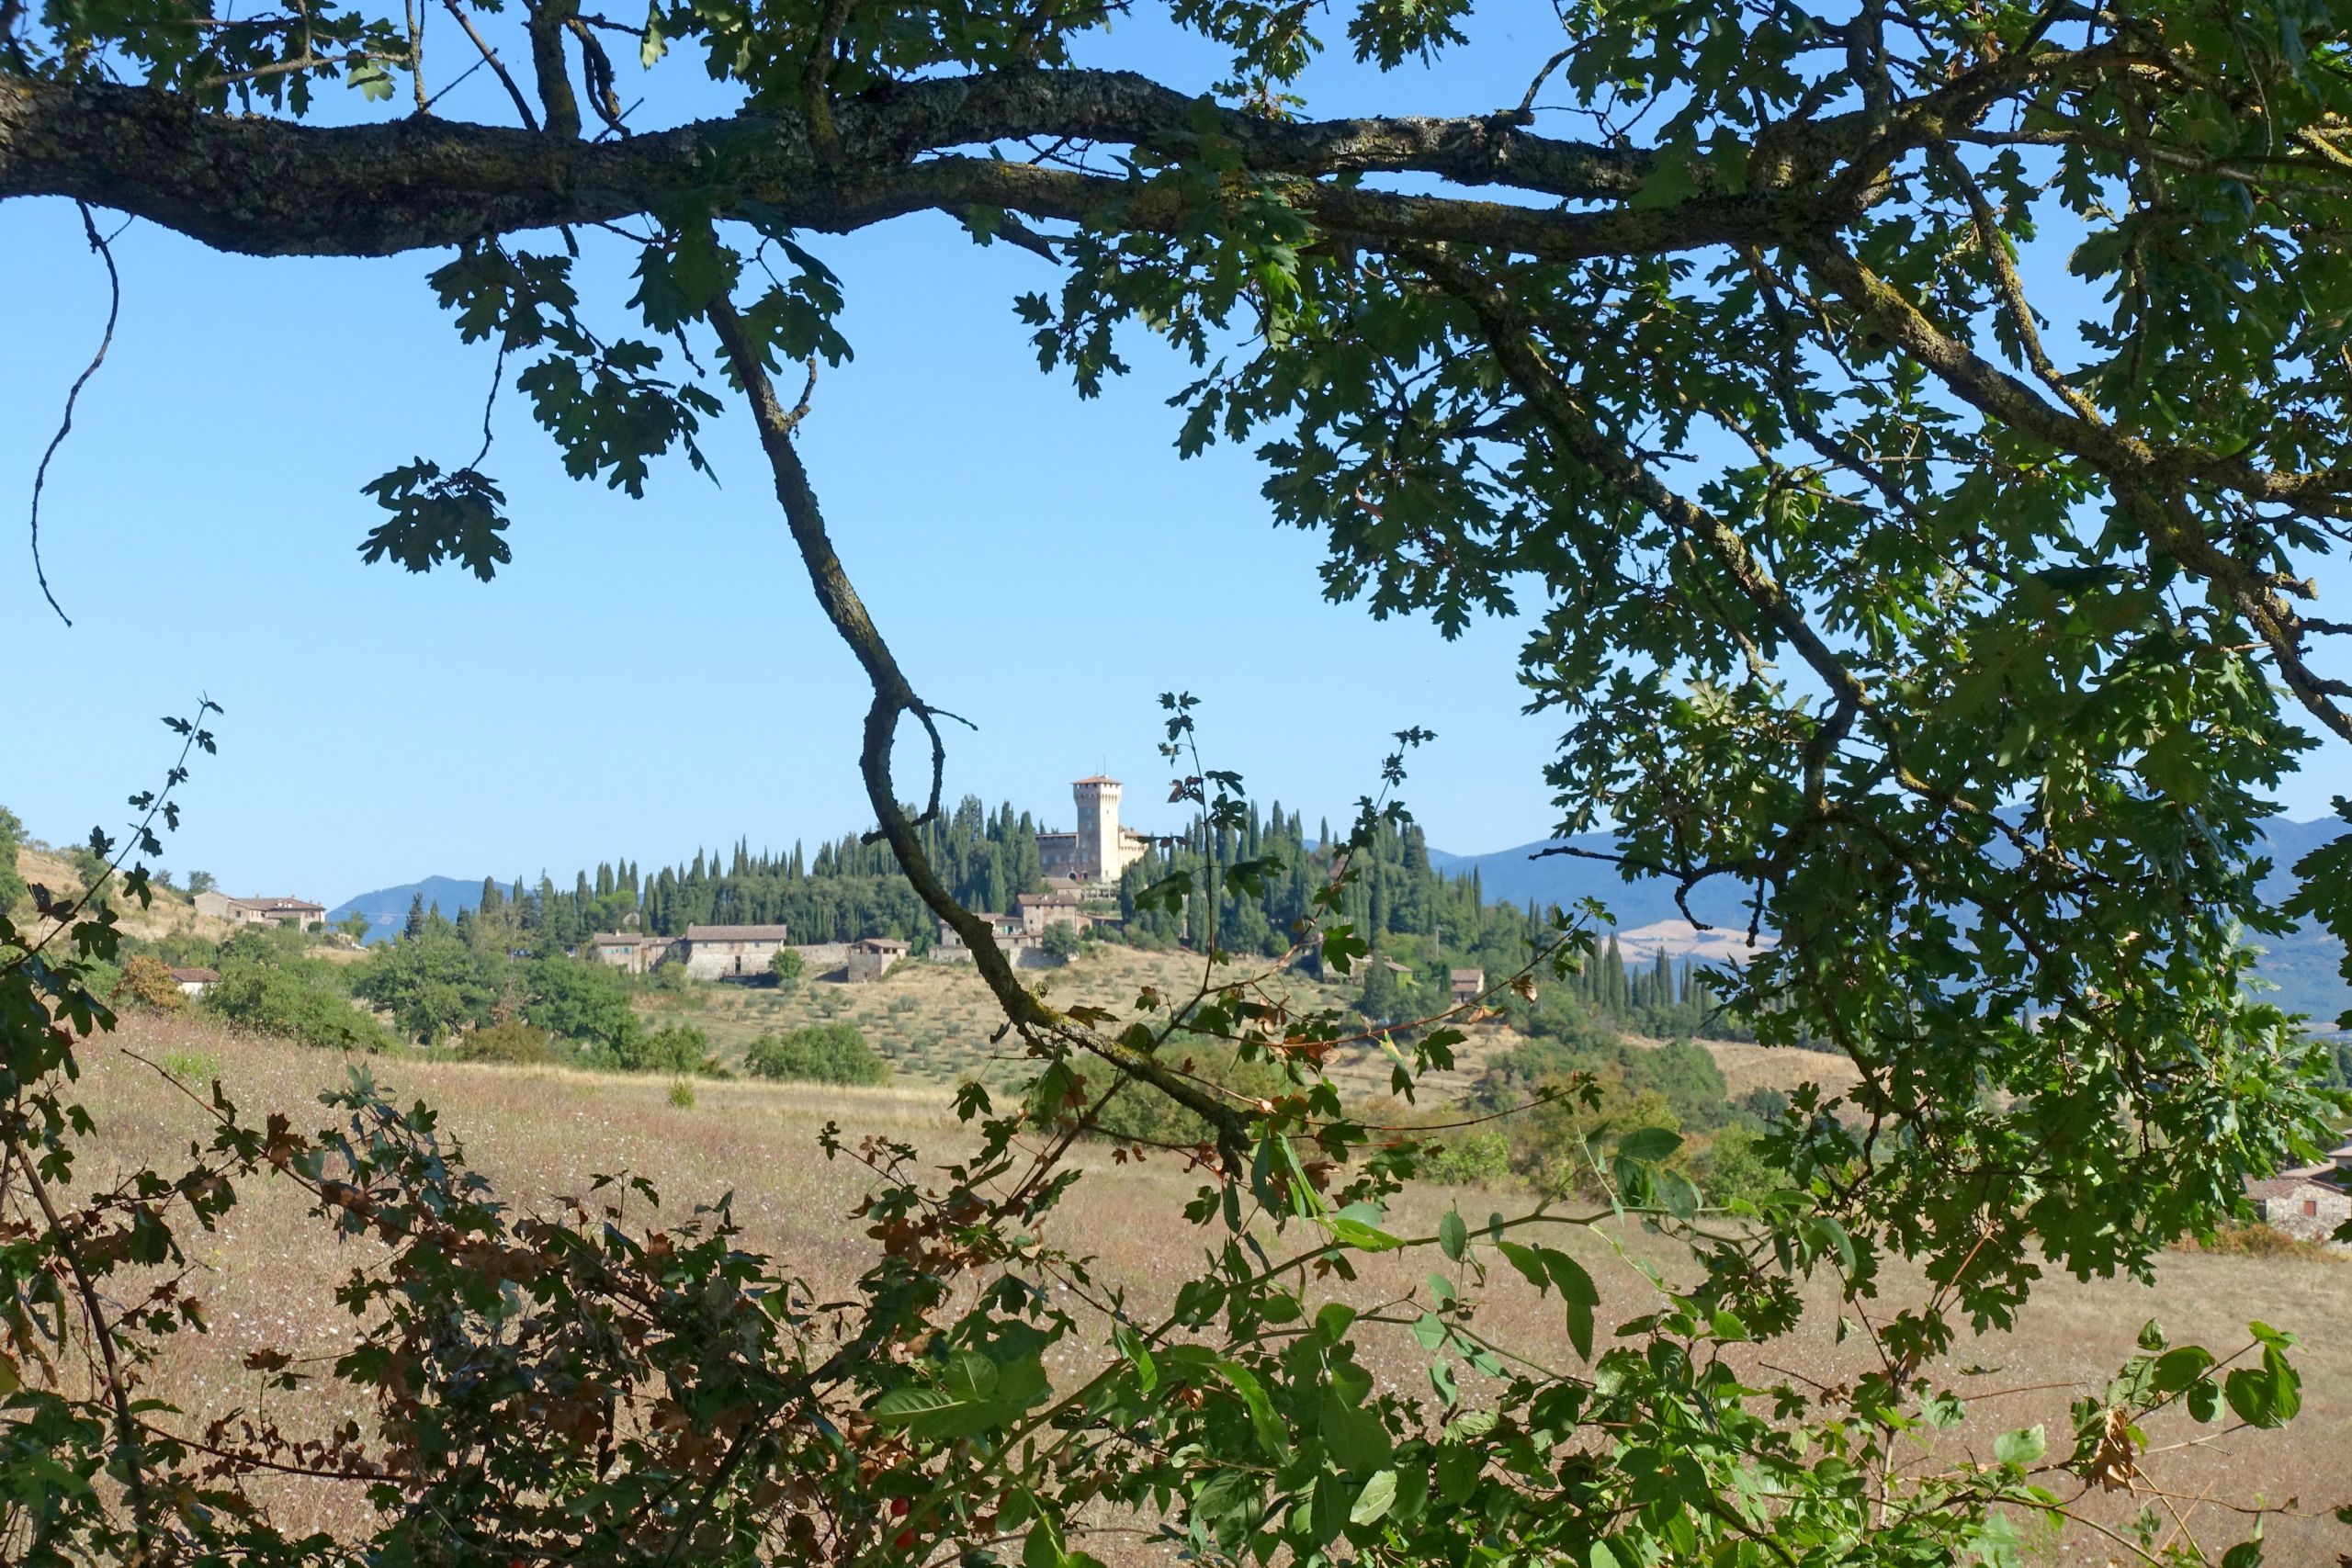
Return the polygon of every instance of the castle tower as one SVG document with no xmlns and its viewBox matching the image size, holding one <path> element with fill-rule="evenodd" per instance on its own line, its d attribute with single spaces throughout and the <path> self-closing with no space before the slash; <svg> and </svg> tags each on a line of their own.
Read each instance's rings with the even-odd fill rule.
<svg viewBox="0 0 2352 1568">
<path fill-rule="evenodd" d="M 1119 818 L 1120 782 L 1099 775 L 1074 782 L 1073 792 L 1077 816 L 1077 842 L 1073 874 L 1080 881 L 1101 882 L 1115 879 L 1123 868 Z"/>
</svg>

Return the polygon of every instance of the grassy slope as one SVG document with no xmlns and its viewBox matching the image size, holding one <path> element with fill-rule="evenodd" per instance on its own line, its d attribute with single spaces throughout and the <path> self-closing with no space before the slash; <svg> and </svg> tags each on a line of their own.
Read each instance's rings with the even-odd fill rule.
<svg viewBox="0 0 2352 1568">
<path fill-rule="evenodd" d="M 663 1080 L 398 1060 L 367 1064 L 401 1096 L 427 1099 L 509 1199 L 523 1206 L 584 1190 L 593 1174 L 625 1168 L 650 1177 L 674 1213 L 731 1190 L 750 1240 L 826 1294 L 843 1289 L 865 1263 L 867 1243 L 847 1217 L 865 1186 L 854 1166 L 826 1162 L 814 1146 L 819 1125 L 838 1119 L 849 1142 L 876 1133 L 945 1150 L 958 1136 L 943 1094 L 909 1089 L 832 1092 L 754 1084 L 701 1084 L 692 1108 L 671 1106 Z M 2068 1397 L 2098 1387 L 2145 1318 L 2158 1315 L 2175 1337 L 2233 1348 L 2255 1315 L 2304 1337 L 2305 1411 L 2288 1433 L 2243 1434 L 2216 1448 L 2151 1459 L 2150 1471 L 2173 1492 L 2232 1498 L 2299 1496 L 2320 1519 L 2272 1525 L 2272 1564 L 2334 1564 L 2352 1534 L 2324 1520 L 2324 1510 L 2352 1498 L 2352 1338 L 2343 1332 L 2352 1265 L 2173 1254 L 2164 1258 L 2156 1285 L 2048 1280 L 2017 1334 L 1963 1343 L 1954 1363 L 1992 1369 L 1971 1385 L 2020 1391 L 1996 1402 L 1998 1428 L 2045 1423 L 2063 1435 Z M 298 1195 L 261 1180 L 217 1235 L 192 1240 L 216 1332 L 175 1349 L 158 1370 L 155 1393 L 195 1410 L 257 1396 L 242 1357 L 266 1342 L 329 1357 L 349 1339 L 348 1322 L 329 1299 L 334 1280 L 377 1257 L 370 1242 L 339 1242 L 303 1216 Z M 217 1073 L 250 1116 L 285 1109 L 301 1128 L 323 1121 L 312 1097 L 346 1066 L 318 1052 L 233 1036 L 195 1021 L 140 1019 L 87 1051 L 84 1097 L 100 1117 L 99 1153 L 85 1174 L 178 1151 L 199 1128 L 199 1110 L 120 1045 L 204 1077 Z M 1100 1166 L 1050 1224 L 1056 1238 L 1099 1254 L 1099 1277 L 1129 1287 L 1143 1308 L 1166 1302 L 1203 1244 L 1175 1213 L 1199 1179 L 1158 1157 L 1139 1168 Z M 1481 1326 L 1554 1366 L 1573 1361 L 1555 1312 L 1506 1269 L 1498 1271 Z M 1804 1333 L 1760 1350 L 1754 1359 L 1825 1383 L 1852 1377 L 1865 1363 L 1859 1344 L 1834 1344 L 1835 1304 L 1823 1298 Z M 1564 1235 L 1603 1285 L 1605 1324 L 1649 1310 L 1652 1289 L 1597 1233 Z M 353 1488 L 289 1482 L 275 1495 L 294 1523 L 332 1527 L 364 1515 Z M 1361 1285 L 1333 1288 L 1362 1303 L 1411 1286 L 1429 1259 L 1368 1258 Z M 1475 1220 L 1510 1200 L 1465 1192 L 1420 1194 L 1396 1223 L 1420 1233 L 1454 1200 Z M 1403 1337 L 1376 1348 L 1382 1376 L 1415 1392 L 1426 1386 Z M 2116 1554 L 2086 1530 L 2052 1550 L 2052 1561 L 2105 1561 Z M 1129 1536 L 1103 1536 L 1091 1545 L 1117 1568 L 1152 1560 Z M 2187 1511 L 2199 1538 L 2226 1544 L 2235 1534 L 2230 1517 L 2211 1507 Z M 323 1382 L 314 1420 L 367 1416 Z M 1082 1348 L 1061 1355 L 1051 1370 L 1058 1385 L 1083 1375 L 1091 1363 Z M 1876 1312 L 1917 1296 L 1917 1280 L 1896 1273 Z M 2096 1503 L 2117 1524 L 2141 1505 L 2121 1495 Z M 1996 1427 L 1965 1427 L 1957 1440 L 1983 1452 Z M 1622 1244 L 1674 1266 L 1651 1240 L 1630 1234 Z M 2160 1423 L 2152 1437 L 2160 1445 L 2180 1435 Z"/>
<path fill-rule="evenodd" d="M 968 1075 L 1001 1082 L 1020 1070 L 990 1040 L 1002 1016 L 971 965 L 910 961 L 874 985 L 805 982 L 793 993 L 761 987 L 699 984 L 679 997 L 658 994 L 646 1009 L 651 1022 L 687 1022 L 707 1032 L 722 1058 L 733 1063 L 757 1035 L 836 1020 L 853 1024 L 893 1064 L 899 1082 L 945 1087 Z M 1055 1006 L 1091 1005 L 1133 1018 L 1137 993 L 1147 986 L 1178 998 L 1192 994 L 1204 977 L 1201 961 L 1190 953 L 1148 952 L 1104 943 L 1060 970 L 1022 972 L 1023 979 Z M 1840 1088 L 1855 1076 L 1844 1057 L 1709 1042 L 1735 1098 L 1758 1086 L 1789 1089 L 1808 1079 Z M 1469 1043 L 1457 1049 L 1457 1069 L 1425 1079 L 1420 1094 L 1425 1104 L 1444 1103 L 1466 1090 L 1487 1056 L 1510 1047 L 1520 1038 L 1508 1028 L 1471 1025 Z M 1330 1070 L 1351 1096 L 1376 1097 L 1388 1091 L 1390 1063 L 1376 1046 L 1366 1042 L 1336 1054 Z M 1301 1010 L 1341 1005 L 1353 992 L 1293 973 L 1267 983 L 1265 996 Z M 1256 976 L 1261 968 L 1241 964 L 1217 971 L 1219 984 Z"/>
<path fill-rule="evenodd" d="M 177 891 L 154 890 L 152 905 L 142 909 L 136 900 L 125 899 L 119 906 L 119 928 L 128 934 L 150 940 L 185 930 L 209 941 L 220 941 L 236 929 L 229 920 L 198 913 L 187 897 Z M 61 897 L 81 888 L 80 877 L 64 857 L 28 847 L 19 850 L 17 859 L 18 874 L 28 885 L 39 883 Z"/>
</svg>

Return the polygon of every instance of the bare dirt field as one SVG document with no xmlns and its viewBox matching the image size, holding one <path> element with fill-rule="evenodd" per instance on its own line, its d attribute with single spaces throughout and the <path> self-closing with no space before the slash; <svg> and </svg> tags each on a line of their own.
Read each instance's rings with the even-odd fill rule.
<svg viewBox="0 0 2352 1568">
<path fill-rule="evenodd" d="M 85 1177 L 102 1179 L 105 1165 L 173 1156 L 202 1131 L 202 1111 L 124 1045 L 195 1080 L 217 1076 L 249 1116 L 283 1109 L 300 1128 L 325 1124 L 315 1095 L 354 1067 L 438 1108 L 473 1162 L 521 1207 L 585 1191 L 594 1174 L 628 1169 L 651 1179 L 673 1213 L 731 1191 L 749 1242 L 822 1290 L 846 1285 L 865 1263 L 866 1240 L 846 1219 L 868 1183 L 854 1166 L 824 1160 L 814 1141 L 825 1121 L 950 1151 L 960 1137 L 944 1093 L 916 1087 L 844 1092 L 745 1083 L 697 1083 L 692 1107 L 672 1105 L 666 1080 L 390 1058 L 345 1060 L 274 1042 L 243 1039 L 187 1019 L 142 1019 L 88 1047 L 82 1097 L 99 1119 L 98 1151 Z M 2352 1263 L 2167 1254 L 2155 1282 L 2046 1280 L 2017 1333 L 1964 1342 L 1942 1374 L 1969 1392 L 2007 1391 L 1946 1442 L 1983 1452 L 1996 1431 L 2046 1422 L 2063 1452 L 2069 1397 L 2098 1389 L 2152 1315 L 2179 1342 L 2199 1340 L 2226 1353 L 2244 1342 L 2245 1320 L 2258 1317 L 2302 1337 L 2303 1415 L 2291 1427 L 2151 1456 L 2146 1469 L 2179 1503 L 2119 1496 L 2097 1501 L 2098 1517 L 2118 1527 L 2144 1505 L 2218 1553 L 2244 1527 L 2222 1504 L 2298 1499 L 2302 1517 L 2271 1523 L 2269 1562 L 2325 1568 L 2352 1548 L 2352 1533 L 2325 1517 L 2352 1495 Z M 352 1332 L 330 1293 L 343 1273 L 367 1261 L 363 1244 L 339 1243 L 305 1214 L 299 1191 L 257 1180 L 219 1234 L 194 1242 L 214 1332 L 183 1341 L 156 1371 L 156 1392 L 192 1412 L 262 1398 L 243 1357 L 266 1342 L 330 1358 Z M 1206 1242 L 1177 1213 L 1200 1179 L 1158 1157 L 1138 1168 L 1097 1161 L 1054 1223 L 1060 1242 L 1096 1254 L 1098 1276 L 1147 1303 L 1170 1296 Z M 1620 1251 L 1677 1267 L 1657 1238 L 1565 1226 L 1558 1242 L 1582 1257 L 1602 1286 L 1604 1327 L 1650 1309 L 1656 1291 Z M 1556 1307 L 1500 1269 L 1480 1319 L 1483 1330 L 1551 1366 L 1574 1365 Z M 1863 1369 L 1866 1350 L 1833 1342 L 1838 1305 L 1819 1289 L 1816 1308 L 1799 1335 L 1755 1349 L 1758 1370 L 1833 1383 Z M 349 1525 L 367 1506 L 349 1487 L 291 1483 L 278 1499 L 289 1524 Z M 1476 1190 L 1419 1193 L 1393 1224 L 1419 1233 L 1451 1202 L 1476 1222 L 1521 1200 Z M 1360 1303 L 1413 1288 L 1428 1260 L 1369 1258 L 1361 1284 L 1334 1290 Z M 2125 1561 L 2109 1540 L 2085 1528 L 2037 1549 L 2051 1563 Z M 1385 1378 L 1422 1389 L 1418 1353 L 1403 1334 L 1378 1352 Z M 320 1419 L 368 1416 L 324 1383 Z M 887 1020 L 895 982 L 866 988 L 855 1004 Z M 1918 1296 L 1918 1280 L 1897 1276 L 1873 1314 Z M 1080 1372 L 1089 1351 L 1073 1348 L 1051 1370 L 1057 1383 Z M 1144 1561 L 1136 1549 L 1106 1540 L 1097 1550 L 1117 1564 Z M 2160 1422 L 2151 1439 L 2162 1446 L 2189 1434 Z M 918 983 L 954 987 L 954 975 Z"/>
</svg>

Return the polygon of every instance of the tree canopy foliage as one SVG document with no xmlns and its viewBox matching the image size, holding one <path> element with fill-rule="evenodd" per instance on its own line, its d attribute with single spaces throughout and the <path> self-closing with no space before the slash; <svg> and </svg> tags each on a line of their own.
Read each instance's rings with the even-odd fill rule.
<svg viewBox="0 0 2352 1568">
<path fill-rule="evenodd" d="M 2315 735 L 2352 736 L 2311 568 L 2347 539 L 2352 78 L 2341 7 L 2293 0 L 1863 0 L 1838 5 L 1588 0 L 1525 57 L 1523 96 L 1450 117 L 1315 118 L 1300 73 L 1328 46 L 1401 80 L 1477 28 L 1467 0 L 1174 3 L 1164 20 L 1225 60 L 1216 79 L 1166 82 L 1088 63 L 1121 6 L 1030 0 L 917 8 L 869 0 L 655 0 L 641 28 L 551 0 L 506 10 L 452 0 L 428 54 L 415 9 L 322 0 L 228 18 L 198 0 L 14 0 L 0 7 L 0 197 L 68 196 L 258 257 L 440 252 L 428 276 L 465 339 L 490 343 L 571 472 L 635 492 L 732 403 L 749 411 L 817 597 L 874 688 L 860 764 L 880 835 L 923 904 L 962 935 L 1039 1075 L 1016 1111 L 967 1094 L 978 1153 L 918 1179 L 911 1148 L 831 1144 L 872 1169 L 878 1258 L 844 1338 L 732 1236 L 724 1207 L 647 1240 L 597 1214 L 524 1224 L 485 1195 L 431 1117 L 356 1082 L 315 1136 L 236 1119 L 178 1182 L 135 1183 L 68 1224 L 47 1200 L 74 1136 L 62 1087 L 74 1039 L 105 1022 L 76 970 L 6 926 L 12 1135 L 28 1152 L 5 1168 L 48 1216 L 6 1233 L 10 1287 L 105 1347 L 181 1324 L 171 1295 L 126 1315 L 96 1280 L 170 1255 L 165 1204 L 208 1223 L 250 1171 L 309 1182 L 322 1217 L 400 1254 L 345 1287 L 369 1334 L 335 1372 L 379 1399 L 388 1448 L 302 1456 L 376 1481 L 380 1557 L 943 1561 L 1017 1540 L 1025 1568 L 1071 1568 L 1090 1507 L 1142 1507 L 1201 1557 L 1328 1562 L 1925 1561 L 2014 1553 L 2005 1506 L 2064 1515 L 2072 1488 L 2132 1483 L 2155 1416 L 2277 1425 L 2298 1403 L 2284 1337 L 2264 1327 L 2235 1367 L 2157 1331 L 2061 1439 L 2011 1432 L 1963 1470 L 1902 1469 L 1894 1435 L 1961 1418 L 1968 1403 L 1928 1371 L 1964 1325 L 2009 1323 L 2041 1270 L 2145 1273 L 2158 1247 L 2233 1213 L 2243 1179 L 2312 1157 L 2329 1130 L 2324 1055 L 2242 986 L 2254 940 L 2289 917 L 2258 895 L 2255 825 Z M 1596 1341 L 1592 1278 L 1528 1218 L 1403 1236 L 1384 1227 L 1416 1147 L 1352 1121 L 1318 1067 L 1355 1021 L 1290 1016 L 1235 989 L 1065 1014 L 1025 988 L 931 860 L 942 721 L 850 582 L 797 453 L 806 410 L 773 376 L 848 354 L 821 237 L 930 210 L 1037 254 L 1046 280 L 1020 302 L 1044 365 L 1090 394 L 1154 338 L 1194 367 L 1177 411 L 1179 446 L 1251 443 L 1276 517 L 1325 537 L 1330 591 L 1452 629 L 1509 607 L 1538 618 L 1522 674 L 1563 737 L 1551 773 L 1566 829 L 1611 828 L 1628 868 L 1744 884 L 1780 942 L 1736 981 L 1760 1041 L 1835 1047 L 1860 1071 L 1851 1091 L 1797 1098 L 1771 1152 L 1790 1186 L 1711 1210 L 1656 1125 L 1593 1148 L 1594 1218 L 1642 1215 L 1690 1247 L 1657 1312 Z M 1208 1261 L 1159 1317 L 1091 1297 L 1083 1261 L 1031 1238 L 1071 1179 L 1059 1157 L 1100 1096 L 1125 1085 L 1199 1118 Z M 121 1367 L 92 1399 L 45 1387 L 8 1432 L 115 1484 L 9 1521 L 35 1562 L 115 1552 L 276 1555 L 263 1514 L 184 1501 L 182 1438 L 150 1434 Z M 512 550 L 500 484 L 472 461 L 387 454 L 364 557 L 492 576 Z M 1740 1385 L 1721 1348 L 1792 1328 L 1808 1270 L 1868 1296 L 1889 1256 L 1917 1260 L 1933 1289 L 1871 1319 L 1883 1370 L 1834 1390 Z M 1417 1321 L 1431 1395 L 1376 1388 L 1329 1276 L 1400 1247 L 1442 1258 Z M 1471 1297 L 1513 1278 L 1561 1301 L 1575 1371 L 1506 1361 L 1468 1317 Z M 686 124 L 635 124 L 604 39 L 626 37 L 653 70 L 695 56 L 721 112 Z M 1238 1095 L 1161 1057 L 1180 1030 L 1282 1071 L 1290 1093 Z M 1339 856 L 1297 936 L 1344 969 L 1373 946 L 1341 912 L 1362 868 Z M 1238 778 L 1196 765 L 1187 702 L 1170 698 L 1170 753 L 1211 830 L 1243 824 Z M 2352 838 L 2311 857 L 2294 910 L 2352 931 Z M 445 118 L 429 90 L 480 58 L 518 124 Z M 1148 908 L 1276 875 L 1265 861 L 1170 870 Z M 584 298 L 573 256 L 593 244 L 635 258 L 628 300 Z M 932 799 L 902 804 L 889 765 L 902 719 L 932 746 Z M 51 921 L 104 957 L 102 884 Z M 1397 1043 L 1399 1083 L 1451 1059 L 1449 1029 Z M 1056 1387 L 1045 1353 L 1084 1337 L 1098 1370 Z M 1571 919 L 1528 962 L 1569 968 L 1590 939 Z M 660 1385 L 683 1420 L 600 1416 Z"/>
</svg>

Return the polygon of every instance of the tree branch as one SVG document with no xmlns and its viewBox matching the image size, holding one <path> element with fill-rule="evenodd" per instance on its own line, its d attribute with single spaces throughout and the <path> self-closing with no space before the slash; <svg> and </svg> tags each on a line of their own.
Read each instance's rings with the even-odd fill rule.
<svg viewBox="0 0 2352 1568">
<path fill-rule="evenodd" d="M 933 751 L 932 813 L 936 810 L 944 753 L 933 708 L 915 693 L 875 625 L 836 553 L 791 435 L 799 415 L 785 407 L 765 367 L 763 350 L 723 294 L 708 310 L 729 367 L 745 391 L 773 473 L 775 491 L 821 607 L 865 671 L 873 692 L 859 759 L 861 773 L 883 836 L 923 902 L 958 933 L 972 953 L 977 968 L 1016 1030 L 1035 1045 L 1082 1049 L 1200 1114 L 1216 1131 L 1220 1151 L 1230 1169 L 1246 1166 L 1248 1120 L 1228 1105 L 1143 1051 L 1080 1028 L 1049 1010 L 1021 984 L 987 924 L 957 902 L 930 865 L 912 819 L 898 800 L 890 768 L 899 718 L 912 713 L 926 730 Z"/>
</svg>

